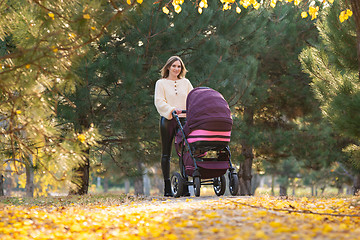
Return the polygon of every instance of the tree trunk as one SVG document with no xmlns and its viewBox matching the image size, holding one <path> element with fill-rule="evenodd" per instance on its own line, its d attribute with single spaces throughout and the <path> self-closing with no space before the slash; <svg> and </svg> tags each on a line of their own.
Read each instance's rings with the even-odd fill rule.
<svg viewBox="0 0 360 240">
<path fill-rule="evenodd" d="M 343 185 L 339 185 L 337 188 L 338 190 L 338 195 L 342 195 L 344 193 L 344 189 Z"/>
<path fill-rule="evenodd" d="M 275 176 L 273 173 L 271 176 L 271 195 L 274 196 L 275 195 L 274 188 L 275 180 Z"/>
<path fill-rule="evenodd" d="M 84 85 L 81 85 L 76 88 L 75 96 L 76 94 L 77 121 L 75 124 L 75 133 L 82 133 L 86 131 L 90 128 L 92 121 L 91 117 L 92 115 L 92 109 L 90 97 L 89 83 L 87 78 Z M 88 193 L 90 172 L 90 161 L 89 156 L 90 150 L 89 148 L 83 151 L 85 157 L 85 161 L 81 163 L 78 168 L 74 169 L 74 177 L 71 182 L 76 186 L 70 189 L 69 195 L 84 195 Z"/>
<path fill-rule="evenodd" d="M 353 193 L 355 195 L 360 195 L 360 174 L 359 172 L 356 176 L 355 174 L 353 189 L 354 190 Z"/>
<path fill-rule="evenodd" d="M 287 190 L 288 186 L 285 184 L 280 184 L 279 191 L 279 195 L 282 196 L 287 196 Z"/>
<path fill-rule="evenodd" d="M 125 184 L 124 182 L 125 188 L 125 194 L 129 194 L 130 190 L 130 183 L 129 179 L 125 179 Z"/>
<path fill-rule="evenodd" d="M 150 192 L 151 188 L 150 178 L 148 172 L 148 171 L 145 167 L 144 172 L 143 179 L 144 191 L 144 195 L 149 196 L 150 196 Z"/>
<path fill-rule="evenodd" d="M 296 186 L 295 179 L 292 179 L 292 196 L 295 196 L 296 194 Z"/>
<path fill-rule="evenodd" d="M 313 197 L 315 195 L 314 186 L 312 183 L 311 188 L 311 196 Z"/>
<path fill-rule="evenodd" d="M 104 188 L 104 193 L 107 193 L 109 188 L 109 182 L 108 178 L 105 177 L 103 183 L 104 181 L 104 187 L 103 190 Z"/>
<path fill-rule="evenodd" d="M 89 149 L 88 149 L 84 152 L 86 152 L 86 158 L 85 162 L 81 163 L 81 164 L 78 168 L 73 171 L 75 171 L 74 176 L 72 180 L 72 182 L 74 185 L 74 187 L 70 189 L 69 195 L 84 195 L 88 193 L 89 181 L 90 166 L 89 153 Z"/>
<path fill-rule="evenodd" d="M 259 187 L 260 183 L 260 178 L 259 174 L 254 174 L 252 179 L 251 186 L 251 195 L 255 195 L 256 189 Z"/>
<path fill-rule="evenodd" d="M 97 177 L 97 182 L 96 186 L 99 190 L 101 187 L 101 177 Z"/>
<path fill-rule="evenodd" d="M 279 186 L 279 196 L 288 196 L 287 192 L 289 185 L 289 178 L 285 176 L 281 176 L 279 180 L 280 185 Z"/>
<path fill-rule="evenodd" d="M 139 162 L 137 163 L 138 171 L 139 175 L 135 177 L 134 183 L 134 187 L 135 195 L 144 195 L 144 191 L 143 174 L 143 167 L 141 163 Z"/>
<path fill-rule="evenodd" d="M 3 177 L 5 177 L 4 182 L 4 195 L 9 196 L 13 195 L 12 194 L 12 187 L 14 180 L 13 182 L 13 177 L 9 174 L 7 174 Z"/>
<path fill-rule="evenodd" d="M 26 196 L 29 197 L 33 197 L 34 193 L 34 173 L 33 158 L 31 154 L 26 162 L 25 160 L 26 178 L 26 187 L 25 185 L 26 192 Z"/>
<path fill-rule="evenodd" d="M 326 185 L 324 185 L 320 188 L 321 190 L 321 195 L 323 195 L 326 188 Z"/>
<path fill-rule="evenodd" d="M 349 195 L 353 194 L 353 191 L 351 190 L 353 190 L 351 186 L 347 186 L 346 189 L 346 194 Z"/>
<path fill-rule="evenodd" d="M 4 177 L 1 173 L 0 176 L 0 196 L 4 196 Z"/>
<path fill-rule="evenodd" d="M 250 195 L 248 196 L 252 195 L 251 190 L 251 186 L 252 172 L 251 174 L 252 168 L 252 159 L 253 161 L 252 152 L 252 148 L 246 149 L 247 153 L 244 153 L 244 146 L 243 149 L 243 155 L 251 155 L 246 158 L 245 161 L 240 164 L 240 167 L 238 175 L 239 176 L 240 194 L 241 196 Z"/>
<path fill-rule="evenodd" d="M 238 175 L 239 177 L 240 194 L 241 196 L 248 195 L 252 195 L 251 188 L 252 168 L 253 158 L 254 158 L 252 145 L 248 144 L 246 140 L 242 140 L 242 153 L 244 161 L 240 164 L 240 167 Z M 253 109 L 249 107 L 245 107 L 244 110 L 244 120 L 248 129 L 251 129 L 253 125 L 253 121 L 254 113 Z M 245 132 L 246 134 L 246 129 Z"/>
<path fill-rule="evenodd" d="M 135 195 L 144 195 L 144 187 L 143 180 L 142 176 L 137 176 L 134 181 L 134 187 Z"/>
</svg>

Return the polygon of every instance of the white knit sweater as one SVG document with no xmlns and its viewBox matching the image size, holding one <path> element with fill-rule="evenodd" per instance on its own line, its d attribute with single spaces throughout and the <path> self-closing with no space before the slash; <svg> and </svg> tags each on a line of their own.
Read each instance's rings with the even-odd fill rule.
<svg viewBox="0 0 360 240">
<path fill-rule="evenodd" d="M 169 120 L 172 119 L 172 112 L 176 108 L 186 110 L 186 99 L 188 94 L 193 88 L 193 87 L 189 80 L 185 78 L 184 78 L 174 81 L 175 80 L 160 79 L 156 82 L 155 89 L 154 101 L 156 108 L 160 115 L 164 117 Z M 183 117 L 186 115 L 184 114 L 178 116 Z"/>
</svg>

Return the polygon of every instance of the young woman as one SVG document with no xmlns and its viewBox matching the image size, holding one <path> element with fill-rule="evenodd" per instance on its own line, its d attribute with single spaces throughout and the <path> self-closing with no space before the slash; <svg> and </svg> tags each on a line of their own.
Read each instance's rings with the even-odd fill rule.
<svg viewBox="0 0 360 240">
<path fill-rule="evenodd" d="M 185 77 L 187 71 L 183 62 L 179 56 L 171 56 L 161 70 L 161 76 L 163 77 L 156 82 L 155 89 L 154 102 L 157 110 L 161 117 L 160 120 L 160 129 L 162 145 L 162 151 L 161 164 L 164 181 L 164 196 L 173 196 L 170 180 L 170 159 L 173 139 L 177 130 L 177 124 L 175 120 L 172 116 L 172 112 L 175 111 L 179 116 L 181 122 L 184 123 L 186 115 L 181 113 L 181 111 L 186 109 L 186 99 L 188 94 L 193 88 L 192 84 Z"/>
</svg>

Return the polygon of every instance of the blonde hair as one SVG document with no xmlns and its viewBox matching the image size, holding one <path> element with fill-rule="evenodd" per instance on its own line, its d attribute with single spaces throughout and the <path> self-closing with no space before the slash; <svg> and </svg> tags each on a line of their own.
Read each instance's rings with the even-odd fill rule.
<svg viewBox="0 0 360 240">
<path fill-rule="evenodd" d="M 179 75 L 177 76 L 179 79 L 184 78 L 187 72 L 188 72 L 183 62 L 179 56 L 171 56 L 167 61 L 165 65 L 163 66 L 161 70 L 161 74 L 162 78 L 167 78 L 169 75 L 169 69 L 174 62 L 176 61 L 180 61 L 181 67 L 181 71 Z"/>
</svg>

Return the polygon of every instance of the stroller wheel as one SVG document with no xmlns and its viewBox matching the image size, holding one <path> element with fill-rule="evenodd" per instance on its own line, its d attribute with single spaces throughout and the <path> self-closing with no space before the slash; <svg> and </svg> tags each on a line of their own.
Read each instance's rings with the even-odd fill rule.
<svg viewBox="0 0 360 240">
<path fill-rule="evenodd" d="M 229 173 L 229 189 L 232 196 L 238 195 L 237 194 L 239 190 L 239 182 L 238 177 L 236 173 Z"/>
<path fill-rule="evenodd" d="M 201 184 L 200 177 L 195 177 L 193 178 L 194 186 L 194 193 L 196 197 L 199 197 L 200 195 L 200 190 Z"/>
<path fill-rule="evenodd" d="M 213 179 L 213 184 L 214 190 L 217 196 L 221 196 L 225 193 L 226 187 L 226 180 L 225 175 L 223 175 L 219 177 Z"/>
<path fill-rule="evenodd" d="M 171 183 L 172 191 L 174 195 L 174 197 L 179 197 L 183 195 L 184 185 L 185 183 L 180 173 L 176 172 L 177 173 L 174 173 L 171 179 Z"/>
</svg>

